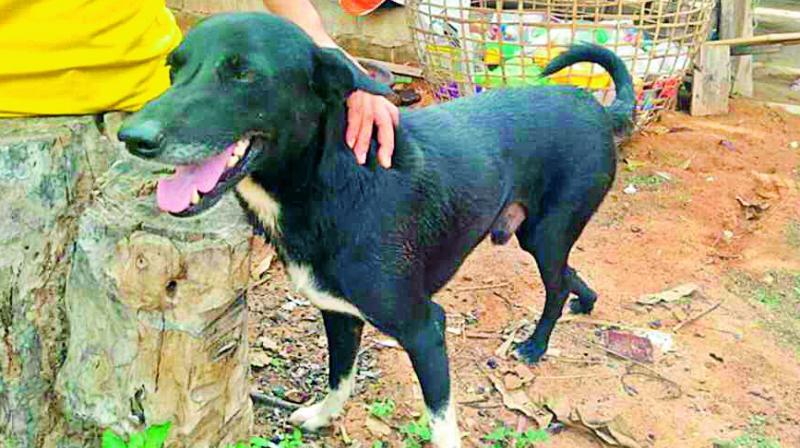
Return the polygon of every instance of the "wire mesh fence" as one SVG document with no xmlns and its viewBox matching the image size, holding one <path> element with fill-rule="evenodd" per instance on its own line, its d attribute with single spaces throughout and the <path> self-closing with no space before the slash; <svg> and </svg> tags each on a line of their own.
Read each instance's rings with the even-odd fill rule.
<svg viewBox="0 0 800 448">
<path fill-rule="evenodd" d="M 574 85 L 592 90 L 603 104 L 609 104 L 614 98 L 613 84 L 609 75 L 597 64 L 579 63 L 547 78 L 538 77 L 548 62 L 571 45 L 579 43 L 593 43 L 612 49 L 626 64 L 634 79 L 637 96 L 637 126 L 642 126 L 676 103 L 680 86 L 695 54 L 707 37 L 715 0 L 412 0 L 409 5 L 412 34 L 426 78 L 433 86 L 436 98 L 443 100 L 472 95 L 493 87 L 556 84 Z"/>
</svg>

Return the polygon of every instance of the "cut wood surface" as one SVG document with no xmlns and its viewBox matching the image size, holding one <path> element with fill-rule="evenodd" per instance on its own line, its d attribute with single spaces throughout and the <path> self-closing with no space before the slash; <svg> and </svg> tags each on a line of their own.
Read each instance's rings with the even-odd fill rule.
<svg viewBox="0 0 800 448">
<path fill-rule="evenodd" d="M 113 137 L 120 117 L 107 114 L 105 131 L 90 117 L 0 121 L 0 239 L 5 255 L 0 258 L 0 347 L 0 446 L 35 447 L 97 447 L 99 431 L 109 428 L 121 435 L 153 425 L 172 422 L 168 447 L 214 447 L 243 440 L 250 435 L 252 416 L 247 374 L 246 307 L 243 295 L 249 276 L 249 228 L 240 208 L 230 196 L 200 218 L 174 219 L 155 210 L 152 190 L 163 169 L 130 157 Z"/>
</svg>

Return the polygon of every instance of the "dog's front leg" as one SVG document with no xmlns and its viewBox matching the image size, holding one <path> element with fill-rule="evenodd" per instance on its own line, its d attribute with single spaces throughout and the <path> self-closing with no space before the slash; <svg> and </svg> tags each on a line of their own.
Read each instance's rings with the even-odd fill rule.
<svg viewBox="0 0 800 448">
<path fill-rule="evenodd" d="M 356 317 L 340 313 L 328 311 L 322 311 L 328 344 L 329 358 L 329 392 L 324 400 L 311 406 L 299 409 L 292 414 L 290 418 L 291 423 L 309 431 L 315 431 L 330 424 L 332 418 L 340 413 L 351 394 L 355 384 L 356 369 L 355 361 L 360 342 L 364 324 L 362 320 Z"/>
<path fill-rule="evenodd" d="M 416 319 L 397 337 L 398 341 L 408 353 L 422 389 L 425 402 L 431 419 L 432 443 L 437 448 L 461 448 L 460 434 L 457 423 L 454 400 L 451 394 L 450 376 L 445 341 L 445 314 L 441 306 L 432 302 L 427 302 L 420 305 L 428 308 L 423 314 L 426 318 Z"/>
</svg>

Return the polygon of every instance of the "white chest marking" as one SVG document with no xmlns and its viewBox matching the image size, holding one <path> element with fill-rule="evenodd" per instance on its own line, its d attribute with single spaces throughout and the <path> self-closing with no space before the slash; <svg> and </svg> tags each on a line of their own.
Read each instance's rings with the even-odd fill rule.
<svg viewBox="0 0 800 448">
<path fill-rule="evenodd" d="M 350 315 L 365 320 L 360 311 L 354 306 L 348 302 L 340 298 L 335 297 L 328 293 L 320 290 L 316 285 L 311 269 L 307 266 L 297 264 L 289 262 L 287 265 L 287 272 L 297 292 L 306 297 L 313 305 L 322 310 L 336 312 Z"/>
<path fill-rule="evenodd" d="M 280 212 L 280 204 L 266 191 L 251 178 L 247 176 L 238 183 L 236 187 L 237 191 L 253 213 L 255 213 L 264 228 L 276 238 L 280 233 L 280 229 L 278 223 Z"/>
</svg>

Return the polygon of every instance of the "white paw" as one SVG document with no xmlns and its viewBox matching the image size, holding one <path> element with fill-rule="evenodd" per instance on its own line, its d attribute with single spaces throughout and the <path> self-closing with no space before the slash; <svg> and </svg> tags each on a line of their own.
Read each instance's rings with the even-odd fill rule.
<svg viewBox="0 0 800 448">
<path fill-rule="evenodd" d="M 461 437 L 457 422 L 455 408 L 451 403 L 446 409 L 444 413 L 437 415 L 433 415 L 431 419 L 432 439 L 433 446 L 437 448 L 461 448 Z"/>
<path fill-rule="evenodd" d="M 292 413 L 289 420 L 292 425 L 301 427 L 303 430 L 314 432 L 324 427 L 329 426 L 333 416 L 326 408 L 324 399 L 323 401 L 313 405 L 299 409 Z"/>
</svg>

